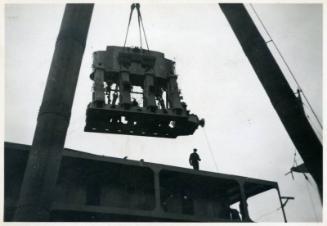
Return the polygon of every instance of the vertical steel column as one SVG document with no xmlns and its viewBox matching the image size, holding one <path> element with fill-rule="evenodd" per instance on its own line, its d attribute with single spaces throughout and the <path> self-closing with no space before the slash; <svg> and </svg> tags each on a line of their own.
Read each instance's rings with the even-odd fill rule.
<svg viewBox="0 0 327 226">
<path fill-rule="evenodd" d="M 157 108 L 155 100 L 154 83 L 154 77 L 152 73 L 151 74 L 152 70 L 151 72 L 147 72 L 145 75 L 144 83 L 143 96 L 144 101 L 143 102 L 145 107 L 150 110 L 154 112 Z"/>
<path fill-rule="evenodd" d="M 161 196 L 160 181 L 160 169 L 155 169 L 153 170 L 154 174 L 154 184 L 155 200 L 155 211 L 162 211 L 161 204 L 161 199 L 160 194 Z"/>
<path fill-rule="evenodd" d="M 283 124 L 291 139 L 296 148 L 304 161 L 307 168 L 310 173 L 316 181 L 321 199 L 323 194 L 322 189 L 323 185 L 322 180 L 322 145 L 312 128 L 305 115 L 302 107 L 288 83 L 277 63 L 266 44 L 243 4 L 219 4 L 234 32 L 244 52 L 252 66 L 265 90 L 275 110 Z"/>
<path fill-rule="evenodd" d="M 240 210 L 242 217 L 242 221 L 245 222 L 252 222 L 252 220 L 250 218 L 248 210 L 247 199 L 246 194 L 244 188 L 244 182 L 241 182 L 240 185 L 240 191 L 241 197 L 240 206 Z"/>
<path fill-rule="evenodd" d="M 94 102 L 100 107 L 104 105 L 105 103 L 105 97 L 104 80 L 104 70 L 100 69 L 95 69 L 94 74 L 94 78 L 93 95 L 93 102 Z"/>
<path fill-rule="evenodd" d="M 123 70 L 120 72 L 119 85 L 119 91 L 120 93 L 119 98 L 119 104 L 125 108 L 129 108 L 131 105 L 131 87 L 130 78 L 130 74 L 128 70 Z"/>
<path fill-rule="evenodd" d="M 65 10 L 56 44 L 54 53 L 42 102 L 39 112 L 32 147 L 29 156 L 21 189 L 20 196 L 14 218 L 14 221 L 49 221 L 53 194 L 65 141 L 66 135 L 70 120 L 71 110 L 80 68 L 85 46 L 90 22 L 93 9 L 93 4 L 67 4 Z"/>
<path fill-rule="evenodd" d="M 171 109 L 178 114 L 182 113 L 183 108 L 182 108 L 179 91 L 177 83 L 177 76 L 175 75 L 170 75 L 168 81 L 167 89 L 169 104 Z"/>
</svg>

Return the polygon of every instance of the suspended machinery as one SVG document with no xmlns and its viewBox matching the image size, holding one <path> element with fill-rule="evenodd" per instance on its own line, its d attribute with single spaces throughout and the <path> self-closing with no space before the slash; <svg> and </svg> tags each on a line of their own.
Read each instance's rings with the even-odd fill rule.
<svg viewBox="0 0 327 226">
<path fill-rule="evenodd" d="M 90 77 L 94 82 L 93 89 L 92 102 L 88 105 L 86 115 L 86 125 L 84 131 L 89 132 L 112 133 L 156 137 L 176 138 L 177 136 L 193 134 L 199 125 L 204 126 L 204 119 L 200 119 L 194 114 L 190 114 L 186 103 L 182 101 L 181 92 L 178 87 L 175 71 L 175 62 L 166 58 L 163 53 L 149 50 L 140 10 L 140 5 L 136 3 L 131 5 L 131 10 L 124 45 L 123 47 L 115 46 L 108 46 L 106 50 L 94 52 L 93 57 L 93 71 Z M 140 36 L 140 48 L 135 48 L 125 47 L 131 20 L 134 9 L 137 11 Z M 142 39 L 141 26 L 143 31 L 145 41 L 147 46 L 147 50 L 142 48 Z"/>
<path fill-rule="evenodd" d="M 181 135 L 192 135 L 199 125 L 204 126 L 204 120 L 199 118 L 195 115 L 190 113 L 185 102 L 183 102 L 177 82 L 177 76 L 175 73 L 175 62 L 165 58 L 163 53 L 136 48 L 110 46 L 104 51 L 98 51 L 94 53 L 93 71 L 90 77 L 94 81 L 92 101 L 87 108 L 87 114 L 85 131 L 90 132 L 113 133 L 135 135 L 174 138 Z"/>
</svg>

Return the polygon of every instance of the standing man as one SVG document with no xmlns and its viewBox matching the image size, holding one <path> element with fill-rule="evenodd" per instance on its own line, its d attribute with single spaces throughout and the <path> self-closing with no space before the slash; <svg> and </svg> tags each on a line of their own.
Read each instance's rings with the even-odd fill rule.
<svg viewBox="0 0 327 226">
<path fill-rule="evenodd" d="M 193 150 L 193 153 L 190 154 L 189 161 L 190 165 L 194 166 L 192 167 L 194 168 L 192 169 L 199 170 L 199 161 L 201 161 L 200 157 L 199 156 L 196 152 L 197 152 L 197 150 L 195 147 Z"/>
</svg>

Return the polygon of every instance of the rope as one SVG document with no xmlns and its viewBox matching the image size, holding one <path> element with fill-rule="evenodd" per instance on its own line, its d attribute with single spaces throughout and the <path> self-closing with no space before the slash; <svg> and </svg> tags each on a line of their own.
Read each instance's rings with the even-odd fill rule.
<svg viewBox="0 0 327 226">
<path fill-rule="evenodd" d="M 215 160 L 215 157 L 211 148 L 211 146 L 208 138 L 207 135 L 205 128 L 203 126 L 203 132 L 207 143 L 208 147 L 209 150 L 215 166 L 217 173 L 218 171 L 218 169 L 217 164 Z"/>
<path fill-rule="evenodd" d="M 144 26 L 142 17 L 139 7 L 137 7 L 137 9 L 140 20 L 143 32 L 145 41 L 146 43 L 147 48 L 149 51 L 149 47 L 146 34 Z"/>
<path fill-rule="evenodd" d="M 149 47 L 147 39 L 143 22 L 142 16 L 140 10 L 140 4 L 138 3 L 133 3 L 131 6 L 130 16 L 129 17 L 126 34 L 125 36 L 124 47 L 126 46 L 127 39 L 129 31 L 130 24 L 132 19 L 132 15 L 135 8 L 136 8 L 138 16 L 137 15 L 138 19 L 139 37 L 140 39 L 140 47 L 142 50 L 142 30 L 143 32 L 143 33 L 147 48 L 149 51 Z"/>
<path fill-rule="evenodd" d="M 137 8 L 138 14 L 138 24 L 139 30 L 140 42 L 140 46 L 142 50 L 142 37 L 141 26 L 140 22 L 141 24 L 140 20 L 142 19 L 140 19 L 139 8 Z"/>
<path fill-rule="evenodd" d="M 290 67 L 283 56 L 281 52 L 272 38 L 270 34 L 264 24 L 260 17 L 255 9 L 252 4 L 249 4 L 255 14 L 262 26 L 269 38 L 270 39 L 267 43 L 271 42 L 277 51 L 283 62 L 286 65 L 287 69 L 295 82 L 299 89 L 302 90 L 302 89 L 299 83 L 295 77 Z M 309 107 L 320 126 L 322 130 L 323 127 L 322 124 L 319 119 L 312 107 L 312 106 L 303 91 L 302 91 L 304 99 L 305 99 L 308 104 Z"/>
<path fill-rule="evenodd" d="M 125 34 L 124 48 L 126 45 L 126 43 L 129 30 L 131 20 L 134 8 L 135 8 L 135 5 L 133 4 L 132 3 L 131 8 L 128 24 L 127 27 L 126 36 Z"/>
<path fill-rule="evenodd" d="M 310 202 L 311 205 L 314 213 L 315 220 L 318 221 L 318 216 L 317 218 L 316 212 L 315 205 L 314 205 L 312 197 L 309 189 L 308 184 L 309 183 L 311 184 L 308 177 L 307 177 L 304 172 L 303 174 L 306 180 L 306 188 L 309 196 Z M 296 159 L 296 151 L 295 149 L 294 156 L 293 165 L 295 165 L 295 167 L 298 166 Z"/>
<path fill-rule="evenodd" d="M 318 221 L 318 216 L 317 218 L 315 206 L 310 192 L 308 184 L 308 181 L 306 181 L 306 187 L 309 197 L 312 208 L 314 215 L 316 221 Z"/>
<path fill-rule="evenodd" d="M 294 149 L 294 154 L 293 163 L 293 167 L 297 167 L 298 165 L 296 158 L 297 151 L 298 150 Z M 305 173 L 306 172 L 302 172 L 302 173 L 304 177 L 307 181 L 307 182 L 311 184 L 311 181 L 310 183 L 309 179 Z M 294 181 L 294 178 L 293 179 Z"/>
<path fill-rule="evenodd" d="M 309 121 L 310 121 L 312 126 L 316 133 L 319 137 L 322 142 L 322 140 L 323 138 L 319 128 L 316 127 L 316 126 L 311 119 L 311 118 L 307 113 L 306 116 Z M 303 103 L 303 106 L 307 108 L 308 110 L 308 106 L 307 105 Z"/>
<path fill-rule="evenodd" d="M 316 127 L 311 120 L 312 119 L 308 116 L 310 115 L 306 115 L 307 119 L 312 123 L 313 127 L 320 139 L 321 142 L 323 139 L 323 137 L 319 129 L 319 128 Z"/>
</svg>

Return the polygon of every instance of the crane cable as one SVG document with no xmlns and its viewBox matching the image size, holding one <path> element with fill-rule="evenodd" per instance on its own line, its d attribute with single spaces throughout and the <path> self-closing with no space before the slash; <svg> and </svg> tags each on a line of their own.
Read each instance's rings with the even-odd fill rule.
<svg viewBox="0 0 327 226">
<path fill-rule="evenodd" d="M 148 51 L 149 49 L 149 47 L 146 34 L 143 22 L 142 16 L 140 11 L 140 7 L 138 5 L 137 9 L 138 13 L 138 16 L 140 19 L 141 24 L 144 36 L 145 41 L 147 46 Z"/>
<path fill-rule="evenodd" d="M 321 142 L 323 139 L 322 133 L 321 133 L 319 128 L 317 128 L 316 123 L 313 122 L 315 121 L 312 121 L 310 116 L 307 114 L 305 114 L 305 115 L 309 121 L 310 121 L 313 128 L 316 132 L 320 139 Z M 310 108 L 303 102 L 302 101 L 302 105 L 307 109 L 310 111 Z"/>
<path fill-rule="evenodd" d="M 310 203 L 312 207 L 313 212 L 315 220 L 318 221 L 318 216 L 317 218 L 316 210 L 313 200 L 312 195 L 310 191 L 309 186 L 308 184 L 312 185 L 310 181 L 309 182 L 309 178 L 304 172 L 303 174 L 306 181 L 305 183 L 307 192 L 309 197 Z M 296 153 L 296 149 L 295 149 L 293 162 L 293 166 L 297 167 L 298 165 L 296 158 L 297 158 Z"/>
<path fill-rule="evenodd" d="M 124 46 L 125 48 L 126 43 L 129 30 L 130 25 L 133 12 L 134 8 L 135 8 L 135 4 L 132 4 L 131 7 L 131 9 L 128 23 L 127 28 L 126 34 L 125 37 Z"/>
<path fill-rule="evenodd" d="M 123 47 L 127 46 L 126 45 L 127 39 L 129 33 L 129 29 L 132 18 L 133 12 L 136 7 L 138 19 L 138 22 L 139 33 L 140 41 L 140 47 L 142 50 L 142 32 L 143 30 L 143 34 L 147 48 L 149 51 L 149 47 L 146 35 L 145 30 L 141 13 L 140 8 L 140 4 L 138 3 L 134 3 L 131 5 L 131 9 L 126 32 L 125 39 Z"/>
<path fill-rule="evenodd" d="M 295 149 L 294 152 L 293 162 L 293 166 L 294 168 L 299 166 L 298 165 L 296 158 L 297 158 L 297 149 Z M 305 172 L 302 172 L 303 175 L 307 182 L 311 184 L 311 182 L 310 182 L 308 177 Z M 292 175 L 293 179 L 294 181 L 294 178 Z"/>
<path fill-rule="evenodd" d="M 317 121 L 321 129 L 323 129 L 322 123 L 320 121 L 310 102 L 304 93 L 300 85 L 287 62 L 286 61 L 281 52 L 272 38 L 266 27 L 259 16 L 259 15 L 251 3 L 250 6 L 252 9 L 254 13 L 260 22 L 262 26 L 269 38 L 269 41 L 265 42 L 268 44 L 268 42 L 271 42 L 274 46 L 290 74 L 295 82 L 299 90 L 301 90 L 301 92 L 310 109 Z M 306 182 L 306 186 L 309 197 L 313 211 L 315 219 L 317 220 L 317 216 L 312 197 L 308 186 L 308 183 L 311 184 L 308 177 L 307 177 L 305 173 L 303 173 L 304 178 L 305 176 Z M 297 165 L 296 156 L 296 152 L 295 150 L 293 164 L 295 164 L 296 167 Z"/>
<path fill-rule="evenodd" d="M 283 62 L 287 68 L 287 69 L 295 82 L 298 88 L 299 89 L 300 89 L 302 93 L 304 98 L 308 104 L 308 105 L 310 109 L 317 121 L 321 129 L 323 128 L 322 124 L 319 119 L 313 108 L 308 99 L 304 93 L 299 83 L 295 77 L 295 76 L 290 68 L 290 67 L 283 56 L 281 52 L 272 38 L 270 34 L 264 24 L 259 15 L 255 9 L 252 4 L 249 4 L 257 18 L 265 31 L 269 38 L 269 39 L 270 40 L 265 43 L 271 42 L 277 51 Z"/>
<path fill-rule="evenodd" d="M 142 50 L 142 38 L 141 25 L 141 21 L 139 7 L 137 8 L 138 16 L 138 26 L 139 30 L 140 42 L 140 46 Z"/>
<path fill-rule="evenodd" d="M 206 131 L 204 127 L 203 128 L 203 133 L 207 143 L 208 148 L 212 158 L 217 172 L 218 172 L 218 169 L 214 154 L 213 153 L 208 137 Z"/>
</svg>

